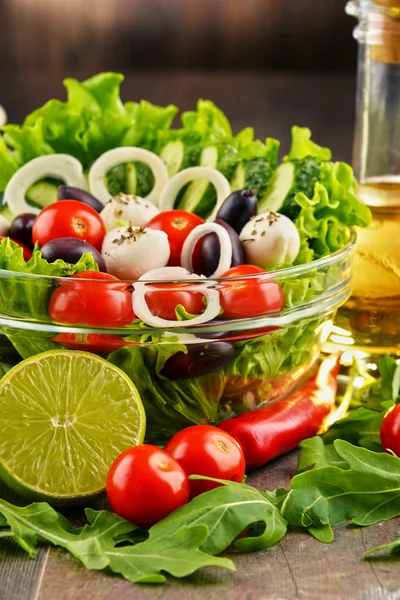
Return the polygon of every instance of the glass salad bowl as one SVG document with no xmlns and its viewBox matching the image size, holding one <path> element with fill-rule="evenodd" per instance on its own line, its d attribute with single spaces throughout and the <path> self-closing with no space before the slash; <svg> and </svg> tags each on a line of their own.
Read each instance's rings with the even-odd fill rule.
<svg viewBox="0 0 400 600">
<path fill-rule="evenodd" d="M 282 398 L 306 377 L 329 333 L 333 314 L 350 296 L 353 253 L 355 235 L 352 231 L 348 244 L 341 250 L 310 263 L 265 273 L 226 279 L 205 280 L 200 278 L 177 281 L 128 282 L 86 279 L 84 273 L 77 279 L 36 275 L 0 270 L 0 331 L 9 348 L 23 359 L 44 351 L 61 348 L 97 353 L 119 367 L 134 381 L 142 398 L 147 414 L 147 441 L 161 442 L 178 430 L 194 423 L 217 423 L 224 418 L 254 409 L 265 403 Z M 161 320 L 150 319 L 151 325 L 137 318 L 131 324 L 118 327 L 106 323 L 108 298 L 116 293 L 135 295 L 134 309 L 146 300 L 146 309 L 155 317 L 161 305 L 165 311 L 172 298 L 176 311 L 175 320 L 166 324 Z M 206 297 L 204 315 L 211 304 L 217 303 L 217 316 L 199 324 L 179 303 L 181 293 Z M 61 295 L 61 310 L 63 294 L 72 294 L 74 310 L 66 314 L 67 323 L 51 321 L 48 308 L 54 300 L 54 294 Z M 280 289 L 284 299 L 283 309 L 276 313 L 273 306 L 262 315 L 260 299 L 273 287 Z M 86 297 L 92 297 L 93 308 L 83 320 L 81 306 Z M 3 362 L 7 362 L 7 347 L 2 344 Z"/>
</svg>

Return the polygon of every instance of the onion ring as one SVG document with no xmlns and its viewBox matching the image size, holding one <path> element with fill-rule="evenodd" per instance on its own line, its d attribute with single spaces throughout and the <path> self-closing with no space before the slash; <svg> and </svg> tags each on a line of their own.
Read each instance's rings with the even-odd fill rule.
<svg viewBox="0 0 400 600">
<path fill-rule="evenodd" d="M 232 260 L 232 244 L 228 232 L 220 225 L 216 223 L 204 223 L 194 228 L 189 234 L 185 241 L 182 249 L 181 258 L 182 267 L 183 267 L 189 271 L 193 271 L 192 254 L 199 239 L 210 233 L 215 233 L 218 237 L 220 245 L 220 256 L 217 268 L 211 276 L 210 274 L 210 278 L 219 277 L 230 268 Z"/>
<path fill-rule="evenodd" d="M 159 207 L 161 211 L 172 210 L 178 193 L 183 186 L 194 180 L 205 179 L 210 181 L 215 187 L 217 195 L 217 203 L 208 219 L 212 222 L 215 218 L 220 206 L 231 192 L 230 185 L 224 175 L 217 170 L 210 167 L 190 167 L 179 172 L 171 178 L 162 190 L 159 201 Z"/>
<path fill-rule="evenodd" d="M 41 209 L 28 204 L 25 199 L 25 195 L 29 188 L 39 180 L 48 177 L 63 180 L 67 185 L 86 190 L 86 183 L 81 163 L 72 156 L 65 154 L 55 154 L 38 157 L 32 160 L 21 167 L 12 177 L 8 183 L 4 193 L 4 201 L 15 216 L 26 212 L 38 214 Z"/>
<path fill-rule="evenodd" d="M 150 167 L 153 173 L 155 181 L 154 187 L 146 199 L 158 206 L 160 195 L 169 178 L 167 169 L 163 161 L 155 154 L 148 150 L 131 146 L 133 147 L 121 147 L 110 150 L 102 154 L 93 164 L 89 172 L 89 185 L 91 193 L 105 205 L 111 196 L 105 183 L 106 175 L 110 169 L 123 163 L 136 161 L 141 162 Z"/>
<path fill-rule="evenodd" d="M 213 282 L 205 281 L 188 287 L 184 289 L 203 293 L 207 300 L 207 305 L 205 311 L 200 315 L 188 321 L 172 321 L 161 318 L 152 314 L 147 304 L 145 297 L 151 287 L 151 280 L 156 281 L 173 281 L 177 279 L 182 280 L 198 280 L 199 276 L 190 273 L 185 269 L 181 267 L 163 267 L 165 268 L 151 270 L 140 277 L 138 281 L 133 284 L 134 290 L 132 300 L 133 309 L 136 316 L 149 326 L 162 328 L 169 327 L 189 327 L 207 322 L 216 317 L 220 311 L 220 302 L 218 290 L 211 288 Z M 148 280 L 148 284 L 143 282 Z"/>
</svg>

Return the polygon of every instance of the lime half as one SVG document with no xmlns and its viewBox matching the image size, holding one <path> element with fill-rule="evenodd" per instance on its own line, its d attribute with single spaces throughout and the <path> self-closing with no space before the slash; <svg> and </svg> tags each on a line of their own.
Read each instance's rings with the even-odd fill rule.
<svg viewBox="0 0 400 600">
<path fill-rule="evenodd" d="M 82 502 L 104 490 L 108 469 L 117 455 L 127 448 L 143 442 L 145 431 L 145 413 L 138 391 L 130 379 L 119 369 L 105 360 L 90 353 L 64 350 L 42 353 L 23 361 L 7 373 L 0 381 L 0 476 L 7 485 L 23 496 L 33 499 L 47 500 L 54 504 Z"/>
</svg>

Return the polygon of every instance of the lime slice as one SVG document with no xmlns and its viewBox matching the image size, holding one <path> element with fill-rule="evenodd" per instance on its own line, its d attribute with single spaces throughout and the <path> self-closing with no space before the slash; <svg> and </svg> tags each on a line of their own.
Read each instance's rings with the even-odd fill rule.
<svg viewBox="0 0 400 600">
<path fill-rule="evenodd" d="M 104 489 L 108 469 L 117 455 L 127 448 L 143 442 L 145 431 L 145 413 L 138 391 L 130 379 L 118 368 L 98 356 L 85 352 L 62 350 L 43 352 L 22 362 L 7 373 L 0 381 L 0 476 L 7 485 L 23 496 L 33 499 L 47 500 L 54 504 L 60 504 L 84 502 Z"/>
</svg>

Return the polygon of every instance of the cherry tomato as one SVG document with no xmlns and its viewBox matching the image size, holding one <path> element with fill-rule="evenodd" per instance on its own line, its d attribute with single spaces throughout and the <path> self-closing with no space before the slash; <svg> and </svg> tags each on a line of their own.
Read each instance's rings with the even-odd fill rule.
<svg viewBox="0 0 400 600">
<path fill-rule="evenodd" d="M 397 404 L 388 411 L 383 420 L 380 431 L 380 437 L 382 446 L 385 452 L 393 453 L 400 458 L 400 404 Z"/>
<path fill-rule="evenodd" d="M 153 445 L 140 445 L 126 450 L 115 459 L 109 471 L 106 484 L 106 488 L 108 499 L 113 510 L 120 516 L 143 528 L 148 528 L 187 502 L 189 498 L 189 482 L 186 474 L 181 466 L 165 451 Z"/>
<path fill-rule="evenodd" d="M 197 226 L 204 223 L 204 219 L 192 213 L 182 210 L 173 210 L 160 213 L 154 217 L 146 224 L 146 228 L 154 229 L 163 231 L 167 234 L 171 252 L 168 266 L 176 266 L 181 264 L 181 254 L 183 245 L 190 232 Z M 195 253 L 201 253 L 201 245 L 195 248 Z"/>
<path fill-rule="evenodd" d="M 165 449 L 182 467 L 188 475 L 201 475 L 238 482 L 242 482 L 245 472 L 245 461 L 243 452 L 237 441 L 229 434 L 216 427 L 205 425 L 194 425 L 179 432 L 170 439 Z M 189 480 L 190 486 L 190 493 L 192 498 L 202 493 L 218 487 L 220 484 L 213 482 L 197 480 Z"/>
<path fill-rule="evenodd" d="M 35 219 L 32 232 L 33 242 L 38 242 L 41 247 L 48 242 L 55 239 L 68 237 L 72 237 L 84 240 L 100 251 L 106 231 L 105 225 L 99 214 L 91 207 L 75 200 L 65 200 L 65 201 L 53 203 L 42 210 Z"/>
<path fill-rule="evenodd" d="M 181 304 L 189 314 L 199 315 L 206 308 L 203 302 L 204 294 L 191 290 L 184 290 L 190 285 L 182 284 L 153 284 L 151 292 L 146 293 L 146 301 L 150 311 L 154 315 L 167 320 L 176 320 L 176 315 L 175 310 L 177 305 Z M 160 288 L 154 291 L 153 288 Z"/>
<path fill-rule="evenodd" d="M 238 277 L 243 279 L 237 279 L 231 282 L 224 282 L 220 284 L 220 299 L 223 312 L 220 318 L 227 319 L 246 318 L 260 316 L 281 311 L 284 305 L 284 297 L 282 289 L 279 283 L 267 280 L 267 274 L 262 268 L 252 265 L 240 265 L 230 269 L 223 274 L 222 278 Z M 248 277 L 246 276 L 264 273 L 264 277 Z"/>
<path fill-rule="evenodd" d="M 93 272 L 77 273 L 64 281 L 61 286 L 52 293 L 48 308 L 48 312 L 51 319 L 56 322 L 68 324 L 85 324 L 91 326 L 108 327 L 121 327 L 132 323 L 135 317 L 132 307 L 132 296 L 126 289 L 128 284 L 121 282 L 115 277 L 107 273 Z M 108 283 L 84 281 L 83 279 L 103 280 Z"/>
<path fill-rule="evenodd" d="M 58 334 L 51 340 L 60 344 L 69 349 L 85 351 L 95 353 L 107 353 L 115 351 L 122 347 L 132 345 L 133 343 L 125 341 L 123 337 L 111 334 L 75 334 L 67 332 Z"/>
<path fill-rule="evenodd" d="M 22 243 L 12 238 L 9 238 L 9 239 L 23 249 L 23 257 L 25 261 L 28 261 L 32 256 L 32 251 L 26 246 Z M 5 239 L 7 239 L 7 236 L 0 236 L 0 242 Z"/>
</svg>

